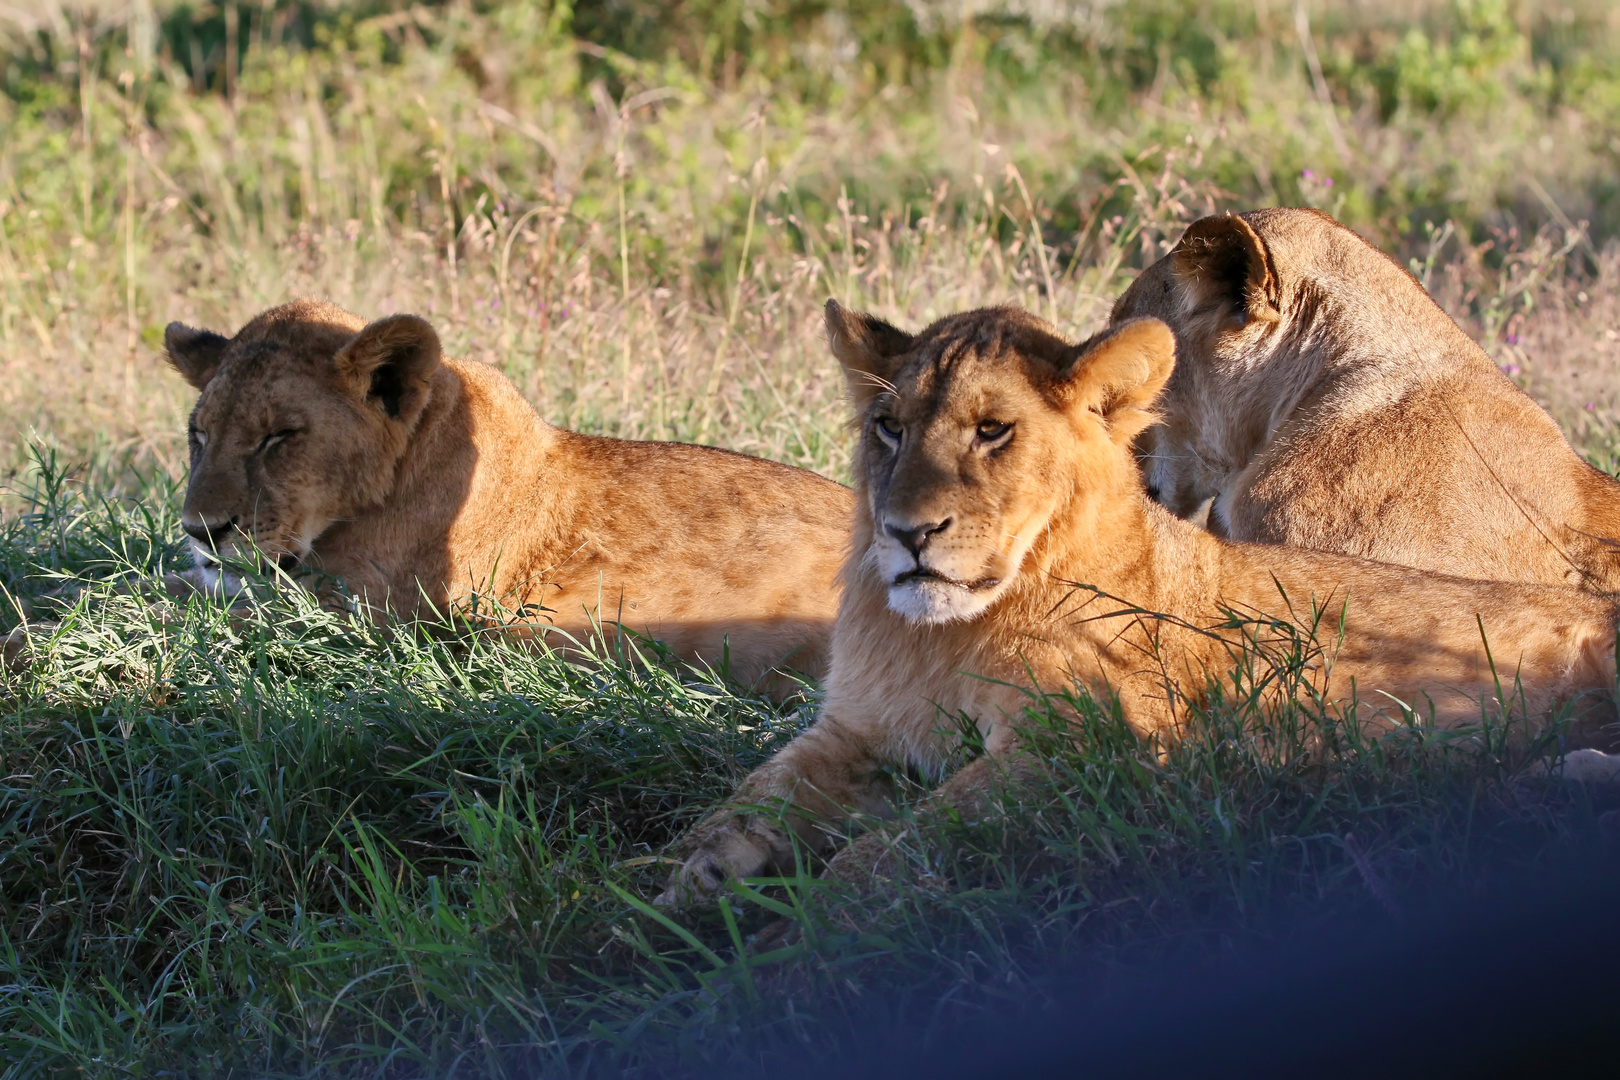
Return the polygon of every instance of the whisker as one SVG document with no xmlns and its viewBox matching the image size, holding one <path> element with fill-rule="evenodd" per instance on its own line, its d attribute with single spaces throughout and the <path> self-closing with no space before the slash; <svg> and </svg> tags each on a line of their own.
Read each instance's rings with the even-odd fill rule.
<svg viewBox="0 0 1620 1080">
<path fill-rule="evenodd" d="M 856 373 L 856 380 L 877 388 L 890 393 L 898 393 L 896 386 L 891 382 L 870 372 L 860 371 Z"/>
</svg>

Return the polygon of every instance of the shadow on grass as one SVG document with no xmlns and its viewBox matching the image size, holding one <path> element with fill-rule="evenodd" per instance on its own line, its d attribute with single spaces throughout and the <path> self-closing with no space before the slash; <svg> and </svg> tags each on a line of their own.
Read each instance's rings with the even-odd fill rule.
<svg viewBox="0 0 1620 1080">
<path fill-rule="evenodd" d="M 812 877 L 748 884 L 718 907 L 673 918 L 646 905 L 666 875 L 663 848 L 809 721 L 810 703 L 775 704 L 648 650 L 637 662 L 580 666 L 497 637 L 383 631 L 327 610 L 301 590 L 271 590 L 244 609 L 202 596 L 158 608 L 113 580 L 163 566 L 162 527 L 128 559 L 99 539 L 129 531 L 119 504 L 75 495 L 72 487 L 8 521 L 0 556 L 16 592 L 82 584 L 36 664 L 6 679 L 0 701 L 0 1050 L 12 1076 L 165 1070 L 190 1075 L 705 1075 L 796 1061 L 834 1066 L 888 1038 L 921 1053 L 953 1054 L 953 1033 L 1067 1001 L 1068 985 L 1098 988 L 1097 1025 L 1149 992 L 1131 978 L 1314 939 L 1331 927 L 1419 925 L 1437 896 L 1490 896 L 1498 882 L 1603 858 L 1598 810 L 1554 782 L 1517 779 L 1504 734 L 1459 738 L 1416 727 L 1369 733 L 1318 712 L 1305 694 L 1267 711 L 1236 692 L 1214 698 L 1182 740 L 1157 755 L 1133 736 L 1114 708 L 1080 693 L 1030 696 L 1027 745 L 1047 776 L 1036 789 L 1007 789 L 978 821 L 911 808 L 888 830 L 895 869 L 883 887 L 854 893 Z"/>
</svg>

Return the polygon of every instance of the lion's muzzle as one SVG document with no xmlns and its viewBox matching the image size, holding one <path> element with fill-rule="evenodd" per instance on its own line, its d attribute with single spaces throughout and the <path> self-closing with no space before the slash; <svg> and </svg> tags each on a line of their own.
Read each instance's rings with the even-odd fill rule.
<svg viewBox="0 0 1620 1080">
<path fill-rule="evenodd" d="M 957 535 L 952 517 L 920 523 L 886 522 L 873 545 L 872 561 L 888 585 L 888 607 L 912 621 L 923 623 L 954 622 L 973 617 L 988 605 L 1003 585 L 1003 575 L 983 573 L 990 561 L 968 538 Z"/>
<path fill-rule="evenodd" d="M 239 516 L 212 522 L 202 515 L 188 512 L 182 515 L 181 526 L 188 538 L 195 567 L 205 575 L 215 573 L 227 562 L 245 562 L 262 568 L 271 564 L 285 572 L 293 572 L 302 561 L 300 547 L 306 552 L 309 545 L 270 543 L 241 528 Z"/>
<path fill-rule="evenodd" d="M 946 531 L 952 523 L 952 519 L 947 518 L 942 521 L 910 526 L 901 526 L 891 522 L 884 525 L 885 532 L 920 561 L 923 549 L 932 537 Z"/>
<path fill-rule="evenodd" d="M 969 581 L 958 580 L 929 567 L 919 564 L 912 569 L 897 576 L 891 583 L 896 586 L 915 581 L 933 581 L 970 591 L 974 591 L 994 588 L 1000 584 L 1001 578 L 989 576 Z"/>
<path fill-rule="evenodd" d="M 233 516 L 227 520 L 211 523 L 201 516 L 183 515 L 181 524 L 184 532 L 194 541 L 205 548 L 217 551 L 224 542 L 232 538 L 238 527 L 239 517 Z"/>
</svg>

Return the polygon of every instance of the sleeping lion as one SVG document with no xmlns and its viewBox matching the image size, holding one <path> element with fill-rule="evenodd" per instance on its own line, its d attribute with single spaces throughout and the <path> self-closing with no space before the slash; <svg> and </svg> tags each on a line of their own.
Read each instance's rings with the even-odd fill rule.
<svg viewBox="0 0 1620 1080">
<path fill-rule="evenodd" d="M 708 447 L 590 437 L 546 425 L 505 376 L 489 365 L 441 357 L 439 339 L 429 322 L 408 314 L 367 322 L 330 304 L 305 298 L 261 313 L 231 338 L 173 323 L 165 333 L 170 362 L 200 393 L 189 424 L 191 471 L 181 520 L 196 555 L 195 583 L 231 587 L 230 562 L 272 560 L 295 576 L 340 578 L 356 602 L 372 614 L 440 615 L 481 598 L 485 615 L 529 628 L 555 627 L 583 640 L 599 625 L 621 626 L 663 641 L 682 657 L 728 663 L 739 680 L 759 681 L 781 664 L 815 676 L 823 668 L 852 504 L 848 489 L 803 470 Z"/>
<path fill-rule="evenodd" d="M 950 718 L 966 716 L 977 726 L 986 754 L 947 780 L 934 796 L 971 814 L 997 763 L 1019 772 L 1015 721 L 1029 701 L 1022 685 L 1058 689 L 1077 683 L 1099 694 L 1117 694 L 1127 723 L 1144 738 L 1172 738 L 1251 636 L 1263 647 L 1267 614 L 1302 626 L 1319 616 L 1322 648 L 1312 683 L 1328 705 L 1377 725 L 1421 721 L 1454 728 L 1511 712 L 1542 721 L 1563 705 L 1586 715 L 1576 731 L 1595 739 L 1611 713 L 1617 607 L 1606 599 L 1561 586 L 1487 583 L 1285 547 L 1229 542 L 1173 515 L 1147 498 L 1132 449 L 1174 367 L 1175 337 L 1158 319 L 1131 320 L 1076 346 L 1021 309 L 997 308 L 946 317 L 914 336 L 829 302 L 826 317 L 831 349 L 845 369 L 859 420 L 855 522 L 819 721 L 746 779 L 731 804 L 698 827 L 691 852 L 660 899 L 669 904 L 709 895 L 729 878 L 792 868 L 793 840 L 775 817 L 750 808 L 786 800 L 788 826 L 809 849 L 824 851 L 849 811 L 882 815 L 891 804 L 888 777 L 896 767 L 938 777 L 959 741 Z M 1498 686 L 1511 688 L 1518 677 L 1523 696 L 1497 702 Z"/>
</svg>

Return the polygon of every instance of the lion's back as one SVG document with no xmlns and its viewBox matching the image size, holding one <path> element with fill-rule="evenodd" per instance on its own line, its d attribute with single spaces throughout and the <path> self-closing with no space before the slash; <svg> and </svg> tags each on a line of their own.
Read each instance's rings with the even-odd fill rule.
<svg viewBox="0 0 1620 1080">
<path fill-rule="evenodd" d="M 1232 327 L 1179 306 L 1173 254 L 1145 273 L 1143 287 L 1128 290 L 1115 315 L 1155 313 L 1177 330 L 1180 367 L 1164 405 L 1168 417 L 1147 467 L 1164 473 L 1158 485 L 1173 492 L 1177 482 L 1217 486 L 1211 517 L 1214 527 L 1235 539 L 1295 545 L 1471 577 L 1620 589 L 1620 561 L 1600 539 L 1620 535 L 1620 485 L 1590 469 L 1574 452 L 1551 417 L 1507 378 L 1404 268 L 1346 227 L 1315 211 L 1278 208 L 1238 215 L 1261 248 L 1279 303 L 1273 324 Z M 1209 459 L 1226 461 L 1224 480 L 1208 479 Z"/>
</svg>

